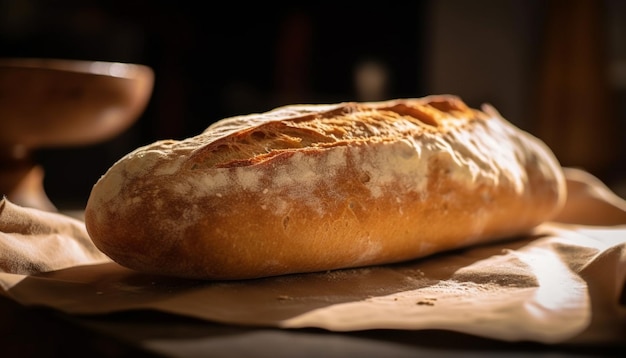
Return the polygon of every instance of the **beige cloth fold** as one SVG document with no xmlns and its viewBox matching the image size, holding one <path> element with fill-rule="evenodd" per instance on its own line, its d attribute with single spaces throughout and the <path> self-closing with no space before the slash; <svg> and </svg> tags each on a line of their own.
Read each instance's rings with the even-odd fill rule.
<svg viewBox="0 0 626 358">
<path fill-rule="evenodd" d="M 623 291 L 626 278 L 626 203 L 588 173 L 574 169 L 566 169 L 570 194 L 566 208 L 556 222 L 544 223 L 528 235 L 497 243 L 458 250 L 400 264 L 240 281 L 218 282 L 185 280 L 138 273 L 117 265 L 95 250 L 85 233 L 83 222 L 57 214 L 44 213 L 16 206 L 4 200 L 0 212 L 0 246 L 5 254 L 0 254 L 0 284 L 5 294 L 24 305 L 44 305 L 72 314 L 101 314 L 138 309 L 151 309 L 218 322 L 289 329 L 312 327 L 335 331 L 352 331 L 370 329 L 442 329 L 507 341 L 520 341 L 594 343 L 622 341 L 626 336 L 626 304 Z"/>
<path fill-rule="evenodd" d="M 61 269 L 77 265 L 99 263 L 110 261 L 107 257 L 96 248 L 89 237 L 82 221 L 59 213 L 43 211 L 19 206 L 3 197 L 0 201 L 0 272 L 26 275 Z"/>
</svg>

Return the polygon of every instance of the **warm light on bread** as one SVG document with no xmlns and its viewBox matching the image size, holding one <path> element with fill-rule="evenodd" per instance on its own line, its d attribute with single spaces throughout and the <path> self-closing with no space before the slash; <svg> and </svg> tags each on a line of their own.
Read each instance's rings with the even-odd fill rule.
<svg viewBox="0 0 626 358">
<path fill-rule="evenodd" d="M 444 95 L 381 102 L 286 106 L 264 113 L 227 118 L 214 124 L 197 136 L 180 141 L 163 140 L 137 149 L 116 162 L 94 186 L 85 211 L 86 227 L 96 246 L 120 264 L 139 271 L 198 279 L 243 279 L 399 262 L 448 250 L 520 235 L 557 214 L 565 200 L 565 182 L 561 167 L 550 150 L 542 142 L 503 119 L 492 107 L 485 105 L 482 110 L 469 108 L 460 98 Z"/>
</svg>

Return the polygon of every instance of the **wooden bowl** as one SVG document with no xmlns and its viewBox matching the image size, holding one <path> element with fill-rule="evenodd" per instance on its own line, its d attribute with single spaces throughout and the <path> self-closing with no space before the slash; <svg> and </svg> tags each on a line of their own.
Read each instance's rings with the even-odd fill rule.
<svg viewBox="0 0 626 358">
<path fill-rule="evenodd" d="M 55 147 L 65 147 L 95 144 L 115 137 L 130 127 L 140 116 L 145 109 L 152 93 L 154 81 L 154 74 L 151 68 L 144 65 L 112 62 L 33 58 L 0 58 L 0 194 L 19 204 L 47 209 L 54 208 L 44 195 L 41 185 L 42 170 L 32 161 L 31 152 L 36 149 Z"/>
</svg>

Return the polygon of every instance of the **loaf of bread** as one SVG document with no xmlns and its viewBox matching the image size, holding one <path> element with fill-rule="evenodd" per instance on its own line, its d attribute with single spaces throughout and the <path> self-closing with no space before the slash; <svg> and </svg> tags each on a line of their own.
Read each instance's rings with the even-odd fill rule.
<svg viewBox="0 0 626 358">
<path fill-rule="evenodd" d="M 226 118 L 209 126 L 202 134 L 183 140 L 164 140 L 136 149 L 115 163 L 94 185 L 85 210 L 86 228 L 96 246 L 117 263 L 142 272 L 196 279 L 233 280 L 395 263 L 470 245 L 512 238 L 557 215 L 564 202 L 566 193 L 562 169 L 547 145 L 503 119 L 495 109 L 485 104 L 481 110 L 470 108 L 457 96 L 435 95 L 427 97 L 376 102 L 284 106 L 265 113 Z"/>
</svg>

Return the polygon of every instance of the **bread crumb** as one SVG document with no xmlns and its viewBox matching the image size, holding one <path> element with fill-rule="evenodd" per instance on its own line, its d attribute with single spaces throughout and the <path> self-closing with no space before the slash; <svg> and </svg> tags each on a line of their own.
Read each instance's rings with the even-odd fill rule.
<svg viewBox="0 0 626 358">
<path fill-rule="evenodd" d="M 427 298 L 420 300 L 415 303 L 418 305 L 434 306 L 435 304 L 436 298 Z"/>
</svg>

